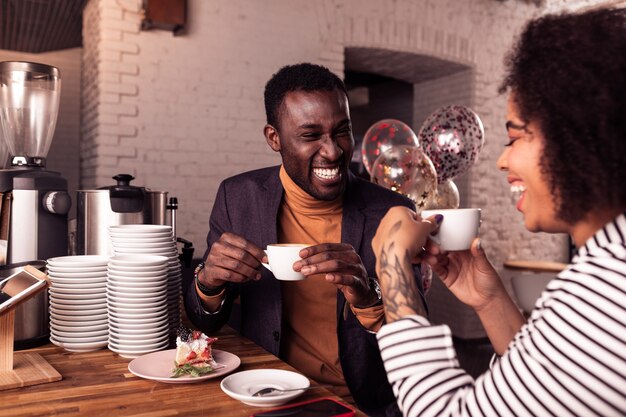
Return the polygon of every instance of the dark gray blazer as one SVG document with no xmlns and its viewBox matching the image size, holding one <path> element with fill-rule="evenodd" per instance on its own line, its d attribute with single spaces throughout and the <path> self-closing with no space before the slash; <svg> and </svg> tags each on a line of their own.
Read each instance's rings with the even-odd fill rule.
<svg viewBox="0 0 626 417">
<path fill-rule="evenodd" d="M 283 194 L 283 188 L 279 178 L 279 167 L 271 167 L 244 173 L 227 179 L 220 185 L 210 219 L 210 228 L 207 240 L 209 248 L 225 232 L 231 232 L 241 236 L 262 248 L 277 241 L 277 217 Z M 206 333 L 212 333 L 218 330 L 230 319 L 230 324 L 244 336 L 252 340 L 273 354 L 279 356 L 282 326 L 282 301 L 280 284 L 267 269 L 261 267 L 262 279 L 257 282 L 229 286 L 223 307 L 215 314 L 208 313 L 202 308 L 194 285 L 190 285 L 185 295 L 185 305 L 187 313 L 192 322 Z M 371 416 L 400 416 L 391 387 L 388 383 L 375 336 L 363 328 L 348 307 L 344 311 L 345 299 L 341 291 L 337 291 L 338 353 L 346 382 L 359 408 Z M 360 256 L 369 276 L 375 277 L 375 257 L 370 244 L 380 220 L 390 207 L 398 205 L 414 208 L 410 200 L 398 194 L 350 174 L 344 198 L 342 225 L 342 242 L 351 244 Z M 422 284 L 416 268 L 416 280 L 421 292 Z M 233 305 L 233 300 L 240 295 L 240 304 Z"/>
</svg>

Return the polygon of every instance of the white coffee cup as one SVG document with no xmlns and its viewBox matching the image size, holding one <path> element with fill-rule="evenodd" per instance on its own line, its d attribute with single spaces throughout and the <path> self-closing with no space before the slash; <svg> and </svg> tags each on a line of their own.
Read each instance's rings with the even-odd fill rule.
<svg viewBox="0 0 626 417">
<path fill-rule="evenodd" d="M 428 237 L 446 251 L 459 251 L 469 249 L 473 240 L 479 235 L 479 229 L 481 221 L 481 209 L 475 208 L 465 208 L 461 209 L 441 209 L 423 210 L 420 215 L 423 219 L 438 214 L 444 215 L 437 234 Z"/>
<path fill-rule="evenodd" d="M 310 246 L 305 244 L 273 244 L 267 246 L 266 252 L 268 259 L 268 264 L 263 263 L 263 266 L 270 270 L 278 280 L 291 281 L 298 281 L 307 278 L 304 274 L 297 272 L 293 269 L 293 264 L 301 259 L 299 252 L 304 248 Z"/>
</svg>

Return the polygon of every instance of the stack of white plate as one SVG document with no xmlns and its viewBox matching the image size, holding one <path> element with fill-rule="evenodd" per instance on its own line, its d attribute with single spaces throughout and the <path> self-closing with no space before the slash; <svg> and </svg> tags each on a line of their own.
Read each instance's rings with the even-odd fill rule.
<svg viewBox="0 0 626 417">
<path fill-rule="evenodd" d="M 108 342 L 108 328 L 106 290 L 108 257 L 102 256 L 88 255 L 90 256 L 68 256 L 51 258 L 47 260 L 47 273 L 51 282 L 49 293 L 51 342 L 69 351 L 78 352 L 83 352 L 96 350 L 106 346 Z"/>
<path fill-rule="evenodd" d="M 111 256 L 108 265 L 107 298 L 109 322 L 109 341 L 108 348 L 123 357 L 132 358 L 151 352 L 160 350 L 167 347 L 169 343 L 169 334 L 167 296 L 168 288 L 167 258 L 162 256 L 142 255 Z"/>
<path fill-rule="evenodd" d="M 135 224 L 127 225 L 109 226 L 109 232 L 115 256 L 136 255 L 146 255 L 163 256 L 167 258 L 167 310 L 168 328 L 171 342 L 175 341 L 176 335 L 176 329 L 180 326 L 181 317 L 182 274 L 178 253 L 171 226 L 163 225 Z"/>
</svg>

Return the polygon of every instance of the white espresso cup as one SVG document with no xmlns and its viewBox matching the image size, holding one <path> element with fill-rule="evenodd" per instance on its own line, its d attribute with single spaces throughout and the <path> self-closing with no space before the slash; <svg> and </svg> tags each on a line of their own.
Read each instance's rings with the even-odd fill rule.
<svg viewBox="0 0 626 417">
<path fill-rule="evenodd" d="M 266 252 L 268 259 L 268 264 L 263 263 L 263 266 L 270 270 L 272 272 L 276 279 L 287 281 L 298 281 L 307 278 L 304 274 L 295 271 L 293 268 L 294 263 L 301 259 L 299 255 L 300 250 L 309 246 L 311 246 L 306 244 L 273 244 L 267 246 Z"/>
<path fill-rule="evenodd" d="M 423 210 L 420 215 L 424 219 L 437 214 L 443 215 L 443 219 L 436 235 L 430 235 L 429 238 L 440 246 L 444 251 L 459 251 L 469 249 L 473 240 L 479 235 L 479 229 L 481 221 L 481 209 L 477 208 L 464 208 L 462 209 L 441 209 Z"/>
</svg>

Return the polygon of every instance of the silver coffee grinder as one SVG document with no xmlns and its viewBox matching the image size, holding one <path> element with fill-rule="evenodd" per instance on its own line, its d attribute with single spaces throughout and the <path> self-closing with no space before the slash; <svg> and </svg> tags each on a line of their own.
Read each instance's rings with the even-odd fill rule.
<svg viewBox="0 0 626 417">
<path fill-rule="evenodd" d="M 46 160 L 56 125 L 60 96 L 61 78 L 58 68 L 40 63 L 6 61 L 0 63 L 0 138 L 8 148 L 10 160 L 7 167 L 0 170 L 0 266 L 0 277 L 4 270 L 12 270 L 17 266 L 58 256 L 65 256 L 68 252 L 68 213 L 72 202 L 67 191 L 67 180 L 57 172 L 45 170 Z M 16 340 L 36 338 L 47 328 L 47 322 L 38 329 L 27 330 L 26 327 L 43 321 L 42 317 L 29 317 L 20 325 L 20 312 L 16 311 Z M 35 299 L 24 304 L 30 310 L 43 307 L 47 318 L 47 300 L 39 301 Z"/>
</svg>

